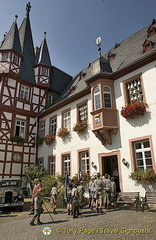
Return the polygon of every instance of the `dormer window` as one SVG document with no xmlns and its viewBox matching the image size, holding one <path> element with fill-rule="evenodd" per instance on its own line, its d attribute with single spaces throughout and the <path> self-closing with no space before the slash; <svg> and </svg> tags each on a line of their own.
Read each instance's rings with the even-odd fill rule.
<svg viewBox="0 0 156 240">
<path fill-rule="evenodd" d="M 148 37 L 153 36 L 156 32 L 156 28 L 152 26 L 150 27 L 149 27 L 147 31 L 148 35 Z"/>
<path fill-rule="evenodd" d="M 2 61 L 7 61 L 8 59 L 8 53 L 3 53 L 2 56 Z"/>
<path fill-rule="evenodd" d="M 146 40 L 143 45 L 143 53 L 152 49 L 154 44 L 152 41 L 148 40 Z"/>
<path fill-rule="evenodd" d="M 110 52 L 109 53 L 107 56 L 107 59 L 108 57 L 109 61 L 112 61 L 114 58 L 115 56 L 116 55 Z"/>
<path fill-rule="evenodd" d="M 14 54 L 13 59 L 13 63 L 17 65 L 19 64 L 19 60 L 18 56 Z"/>
<path fill-rule="evenodd" d="M 48 76 L 48 69 L 46 68 L 42 68 L 42 70 L 41 75 L 44 76 Z"/>
</svg>

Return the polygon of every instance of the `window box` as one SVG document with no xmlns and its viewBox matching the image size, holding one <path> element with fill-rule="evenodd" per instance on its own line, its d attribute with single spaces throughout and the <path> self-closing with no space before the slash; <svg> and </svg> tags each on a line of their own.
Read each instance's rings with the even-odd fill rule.
<svg viewBox="0 0 156 240">
<path fill-rule="evenodd" d="M 44 142 L 45 140 L 46 145 L 50 145 L 55 139 L 55 135 L 52 134 L 48 134 L 50 135 L 46 135 L 44 138 Z"/>
<path fill-rule="evenodd" d="M 144 115 L 145 111 L 146 113 L 147 104 L 141 101 L 135 101 L 133 102 L 128 104 L 124 107 L 122 107 L 121 114 L 124 118 L 129 119 L 131 119 L 138 115 Z"/>
<path fill-rule="evenodd" d="M 141 170 L 136 170 L 135 172 L 131 173 L 129 177 L 131 178 L 129 179 L 131 179 L 137 182 L 137 183 L 144 184 L 154 184 L 156 181 L 156 174 L 153 169 L 147 169 L 143 171 Z"/>
<path fill-rule="evenodd" d="M 58 131 L 57 136 L 61 138 L 62 138 L 66 137 L 69 133 L 69 130 L 66 128 L 62 128 Z"/>
<path fill-rule="evenodd" d="M 43 144 L 44 140 L 44 138 L 37 138 L 36 141 L 36 145 L 38 146 Z"/>
<path fill-rule="evenodd" d="M 11 142 L 16 142 L 17 144 L 22 145 L 25 143 L 25 139 L 21 138 L 23 137 L 18 136 L 14 136 L 11 140 L 13 141 Z"/>
<path fill-rule="evenodd" d="M 73 131 L 78 132 L 84 132 L 88 127 L 88 122 L 80 122 L 74 125 L 76 126 L 73 127 Z"/>
</svg>

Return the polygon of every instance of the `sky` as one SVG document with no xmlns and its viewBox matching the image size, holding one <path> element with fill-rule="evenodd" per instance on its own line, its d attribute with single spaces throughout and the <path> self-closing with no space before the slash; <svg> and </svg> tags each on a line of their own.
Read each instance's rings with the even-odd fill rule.
<svg viewBox="0 0 156 240">
<path fill-rule="evenodd" d="M 140 30 L 152 22 L 153 19 L 156 19 L 156 0 L 75 0 L 30 0 L 31 8 L 30 15 L 31 27 L 33 35 L 34 47 L 38 46 L 39 47 L 44 37 L 44 32 L 48 32 L 46 36 L 52 65 L 73 76 L 77 74 L 91 63 L 98 58 L 98 50 L 96 43 L 96 39 L 100 36 L 102 40 L 101 45 L 101 52 L 104 54 L 114 47 L 115 43 L 119 43 Z M 0 41 L 2 41 L 4 33 L 9 31 L 12 24 L 15 19 L 15 15 L 18 15 L 17 23 L 19 28 L 26 14 L 26 4 L 29 2 L 25 0 L 0 0 L 1 11 L 0 18 Z"/>
</svg>

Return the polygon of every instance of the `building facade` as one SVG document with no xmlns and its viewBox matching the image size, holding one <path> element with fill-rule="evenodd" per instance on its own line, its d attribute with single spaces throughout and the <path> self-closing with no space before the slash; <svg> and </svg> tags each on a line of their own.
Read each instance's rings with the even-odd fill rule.
<svg viewBox="0 0 156 240">
<path fill-rule="evenodd" d="M 118 169 L 119 177 L 119 186 L 121 191 L 139 191 L 143 193 L 144 189 L 129 178 L 130 173 L 136 170 L 156 169 L 155 157 L 156 133 L 155 129 L 156 115 L 156 99 L 155 95 L 156 77 L 156 20 L 141 30 L 115 46 L 107 53 L 91 63 L 76 76 L 72 77 L 58 69 L 51 64 L 46 38 L 46 33 L 40 47 L 34 50 L 29 17 L 30 5 L 27 3 L 26 15 L 21 26 L 18 31 L 16 20 L 2 42 L 0 49 L 0 82 L 1 86 L 0 103 L 1 114 L 0 119 L 0 178 L 24 177 L 24 167 L 36 164 L 45 168 L 48 174 L 56 175 L 58 173 L 64 175 L 67 170 L 71 177 L 80 172 L 92 174 L 99 171 L 103 176 L 106 172 L 112 176 L 114 170 Z M 18 137 L 24 139 L 22 145 L 14 141 Z M 128 105 L 128 109 L 122 109 Z M 139 107 L 141 103 L 141 112 Z"/>
<path fill-rule="evenodd" d="M 71 79 L 71 77 L 63 72 L 52 66 L 51 63 L 46 38 L 46 33 L 44 33 L 44 38 L 39 48 L 34 48 L 33 40 L 29 15 L 31 7 L 29 2 L 26 6 L 26 15 L 19 29 L 17 25 L 17 16 L 15 16 L 15 20 L 12 25 L 9 31 L 1 43 L 0 48 L 0 179 L 25 177 L 24 167 L 29 166 L 33 166 L 36 162 L 36 146 L 37 122 L 37 115 L 46 109 L 51 102 L 60 95 L 60 93 Z M 60 83 L 59 90 L 56 86 L 56 78 Z"/>
</svg>

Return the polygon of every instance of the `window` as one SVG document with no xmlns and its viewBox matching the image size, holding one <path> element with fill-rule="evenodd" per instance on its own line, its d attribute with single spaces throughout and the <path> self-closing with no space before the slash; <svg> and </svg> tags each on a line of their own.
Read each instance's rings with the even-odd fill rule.
<svg viewBox="0 0 156 240">
<path fill-rule="evenodd" d="M 40 126 L 40 138 L 44 138 L 45 136 L 45 123 L 42 123 Z"/>
<path fill-rule="evenodd" d="M 99 87 L 95 87 L 94 92 L 94 110 L 96 110 L 100 108 L 101 108 L 100 99 L 100 88 Z"/>
<path fill-rule="evenodd" d="M 23 138 L 25 137 L 25 123 L 26 125 L 25 121 L 17 120 L 16 120 L 15 135 L 15 136 L 19 136 Z"/>
<path fill-rule="evenodd" d="M 128 103 L 135 101 L 143 101 L 143 94 L 142 89 L 141 82 L 140 78 L 138 78 L 130 82 L 126 83 L 126 87 L 127 93 Z"/>
<path fill-rule="evenodd" d="M 56 134 L 57 124 L 57 120 L 55 116 L 54 118 L 53 118 L 49 121 L 51 121 L 51 128 L 50 132 L 55 135 Z"/>
<path fill-rule="evenodd" d="M 112 107 L 111 98 L 111 90 L 109 86 L 104 86 L 104 107 L 107 108 L 111 108 Z"/>
<path fill-rule="evenodd" d="M 49 158 L 50 164 L 50 174 L 54 176 L 55 176 L 55 156 L 53 156 Z"/>
<path fill-rule="evenodd" d="M 17 65 L 18 65 L 19 60 L 18 56 L 14 54 L 13 59 L 13 63 Z"/>
<path fill-rule="evenodd" d="M 20 99 L 25 100 L 29 101 L 27 100 L 29 100 L 29 96 L 30 88 L 26 86 L 22 85 L 21 84 L 20 95 Z"/>
<path fill-rule="evenodd" d="M 7 61 L 8 59 L 8 53 L 3 53 L 2 56 L 2 61 Z"/>
<path fill-rule="evenodd" d="M 38 165 L 40 168 L 44 168 L 44 160 L 45 159 L 41 158 L 39 159 L 38 160 Z"/>
<path fill-rule="evenodd" d="M 80 168 L 83 174 L 84 173 L 89 173 L 89 151 L 82 151 L 84 152 L 80 152 Z"/>
<path fill-rule="evenodd" d="M 82 105 L 78 106 L 78 119 L 79 117 L 78 121 L 81 122 L 89 120 L 88 119 L 88 114 L 87 103 L 83 103 L 85 104 L 80 104 Z"/>
<path fill-rule="evenodd" d="M 136 164 L 136 168 L 139 170 L 144 170 L 150 168 L 150 169 L 153 168 L 152 163 L 151 151 L 150 146 L 149 140 L 143 140 L 145 141 L 135 142 L 134 145 L 135 158 Z"/>
<path fill-rule="evenodd" d="M 63 115 L 63 128 L 67 128 L 69 131 L 70 127 L 70 111 L 66 112 L 64 112 Z"/>
<path fill-rule="evenodd" d="M 48 69 L 46 68 L 42 68 L 42 72 L 41 75 L 46 76 L 48 75 Z"/>
<path fill-rule="evenodd" d="M 53 96 L 50 94 L 48 94 L 48 104 L 52 104 L 53 100 Z"/>
<path fill-rule="evenodd" d="M 61 156 L 63 157 L 63 175 L 65 175 L 67 171 L 69 176 L 70 176 L 70 154 L 65 155 Z"/>
</svg>

